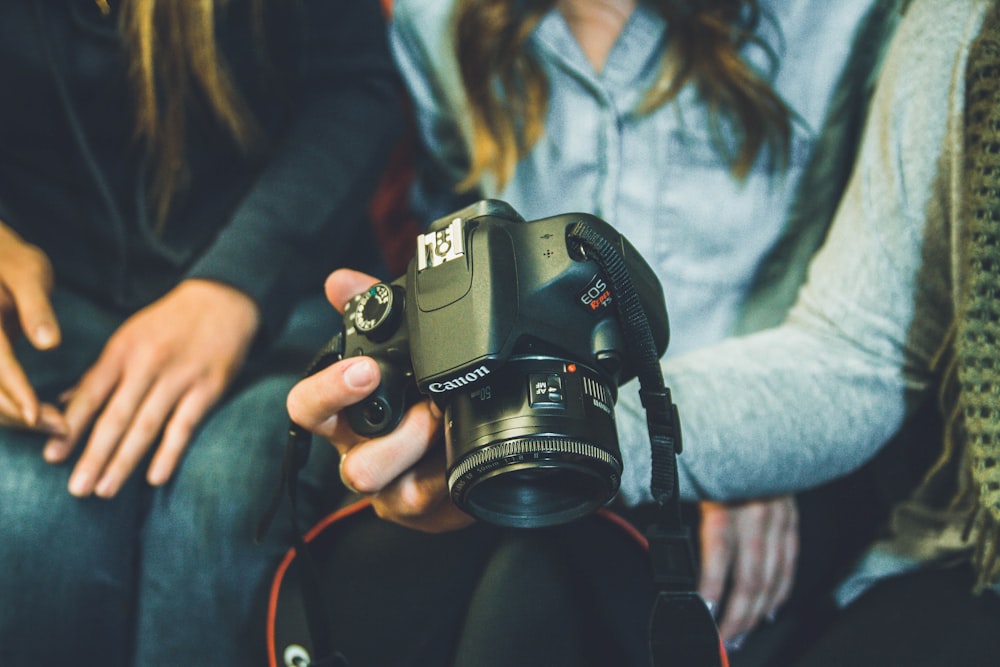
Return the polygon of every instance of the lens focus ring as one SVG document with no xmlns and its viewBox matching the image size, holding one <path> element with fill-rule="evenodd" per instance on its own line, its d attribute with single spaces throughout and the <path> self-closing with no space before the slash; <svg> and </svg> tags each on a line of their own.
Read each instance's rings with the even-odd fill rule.
<svg viewBox="0 0 1000 667">
<path fill-rule="evenodd" d="M 537 454 L 544 453 L 554 455 L 546 458 L 562 459 L 566 455 L 574 455 L 594 460 L 612 467 L 620 476 L 622 464 L 602 448 L 583 442 L 561 438 L 549 439 L 520 439 L 485 448 L 474 452 L 456 465 L 449 478 L 449 487 L 453 487 L 464 477 L 473 471 L 478 474 L 488 472 L 493 468 L 523 460 L 540 460 Z"/>
</svg>

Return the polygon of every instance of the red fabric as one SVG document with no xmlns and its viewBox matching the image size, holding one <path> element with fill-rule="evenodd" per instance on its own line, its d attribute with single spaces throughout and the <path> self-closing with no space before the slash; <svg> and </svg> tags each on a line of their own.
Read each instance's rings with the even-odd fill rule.
<svg viewBox="0 0 1000 667">
<path fill-rule="evenodd" d="M 369 218 L 374 230 L 375 237 L 391 277 L 395 278 L 404 272 L 410 259 L 414 254 L 416 245 L 415 241 L 422 228 L 410 208 L 409 201 L 410 188 L 414 179 L 414 162 L 416 142 L 415 127 L 409 116 L 404 135 L 393 151 L 379 186 L 368 207 Z"/>
<path fill-rule="evenodd" d="M 400 90 L 405 116 L 404 133 L 392 153 L 380 183 L 369 205 L 368 212 L 377 242 L 392 278 L 403 273 L 415 251 L 415 239 L 422 229 L 409 206 L 409 194 L 415 175 L 415 161 L 417 142 L 417 133 L 411 105 L 405 90 Z M 391 19 L 393 0 L 381 0 L 382 9 L 387 18 Z"/>
</svg>

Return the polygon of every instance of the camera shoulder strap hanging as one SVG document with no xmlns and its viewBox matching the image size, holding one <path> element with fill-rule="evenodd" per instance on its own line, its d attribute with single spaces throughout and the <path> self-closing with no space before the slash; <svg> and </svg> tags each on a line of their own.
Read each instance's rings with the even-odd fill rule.
<svg viewBox="0 0 1000 667">
<path fill-rule="evenodd" d="M 268 507 L 258 523 L 255 536 L 257 543 L 261 541 L 278 511 L 286 491 L 290 506 L 297 566 L 301 569 L 300 576 L 305 585 L 300 587 L 306 622 L 312 643 L 311 656 L 302 660 L 301 664 L 312 667 L 342 667 L 348 664 L 346 658 L 332 646 L 330 639 L 331 617 L 323 598 L 319 575 L 303 533 L 298 524 L 297 497 L 299 473 L 308 461 L 312 440 L 312 433 L 290 420 L 279 483 Z M 311 361 L 303 377 L 308 377 L 343 358 L 339 333 Z M 296 658 L 292 664 L 300 664 Z"/>
<path fill-rule="evenodd" d="M 707 606 L 697 592 L 697 571 L 689 531 L 681 520 L 676 458 L 681 451 L 680 426 L 677 409 L 664 382 L 654 339 L 643 307 L 618 248 L 582 219 L 569 228 L 568 237 L 577 243 L 582 255 L 596 262 L 605 273 L 626 339 L 630 342 L 640 387 L 639 394 L 646 414 L 652 459 L 651 491 L 658 508 L 657 517 L 646 533 L 657 596 L 650 616 L 650 649 L 654 667 L 671 664 L 699 667 L 725 667 L 727 662 L 715 622 Z"/>
</svg>

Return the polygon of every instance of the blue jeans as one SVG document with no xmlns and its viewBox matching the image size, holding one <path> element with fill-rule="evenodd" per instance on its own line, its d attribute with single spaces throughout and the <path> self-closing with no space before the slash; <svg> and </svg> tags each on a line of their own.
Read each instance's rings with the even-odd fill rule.
<svg viewBox="0 0 1000 667">
<path fill-rule="evenodd" d="M 200 427 L 173 479 L 156 490 L 145 484 L 142 465 L 113 500 L 77 499 L 66 491 L 74 460 L 54 467 L 41 459 L 42 436 L 0 428 L 0 665 L 187 666 L 251 666 L 265 663 L 263 602 L 272 571 L 291 543 L 293 531 L 287 499 L 261 545 L 254 542 L 254 530 L 278 483 L 288 421 L 284 400 L 309 355 L 334 332 L 334 312 L 319 300 L 304 309 L 287 339 L 298 367 L 287 364 L 286 372 L 247 373 Z M 17 355 L 44 401 L 72 385 L 96 358 L 106 340 L 124 318 L 67 292 L 56 292 L 53 300 L 64 332 L 62 347 L 42 354 L 20 344 Z M 315 445 L 303 477 L 299 517 L 306 526 L 333 507 L 342 493 L 331 446 Z"/>
</svg>

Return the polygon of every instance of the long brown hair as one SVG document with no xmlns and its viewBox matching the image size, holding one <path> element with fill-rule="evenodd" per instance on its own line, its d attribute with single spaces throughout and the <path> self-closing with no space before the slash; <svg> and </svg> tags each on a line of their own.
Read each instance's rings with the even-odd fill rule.
<svg viewBox="0 0 1000 667">
<path fill-rule="evenodd" d="M 673 100 L 684 86 L 693 82 L 707 107 L 717 147 L 737 178 L 746 176 L 764 145 L 770 146 L 781 161 L 787 159 L 791 130 L 790 111 L 772 87 L 739 54 L 748 41 L 760 43 L 754 32 L 762 14 L 756 0 L 648 0 L 667 21 L 670 46 L 663 56 L 659 75 L 637 111 L 647 113 Z M 472 189 L 486 173 L 492 175 L 500 188 L 511 178 L 516 165 L 542 135 L 549 93 L 548 84 L 541 67 L 524 46 L 540 20 L 555 4 L 555 0 L 458 0 L 455 21 L 457 59 L 470 108 L 472 131 L 469 173 L 458 188 Z M 735 129 L 739 148 L 726 151 L 719 130 L 725 123 Z"/>
<path fill-rule="evenodd" d="M 123 36 L 129 66 L 128 75 L 133 92 L 136 118 L 136 133 L 149 147 L 153 161 L 150 204 L 160 230 L 167 219 L 174 196 L 186 187 L 188 178 L 184 152 L 186 125 L 186 109 L 195 86 L 199 89 L 211 110 L 242 151 L 248 153 L 261 141 L 262 131 L 237 89 L 215 39 L 216 14 L 229 0 L 143 0 L 122 3 L 118 26 Z M 250 0 L 255 37 L 261 40 L 263 0 Z"/>
</svg>

